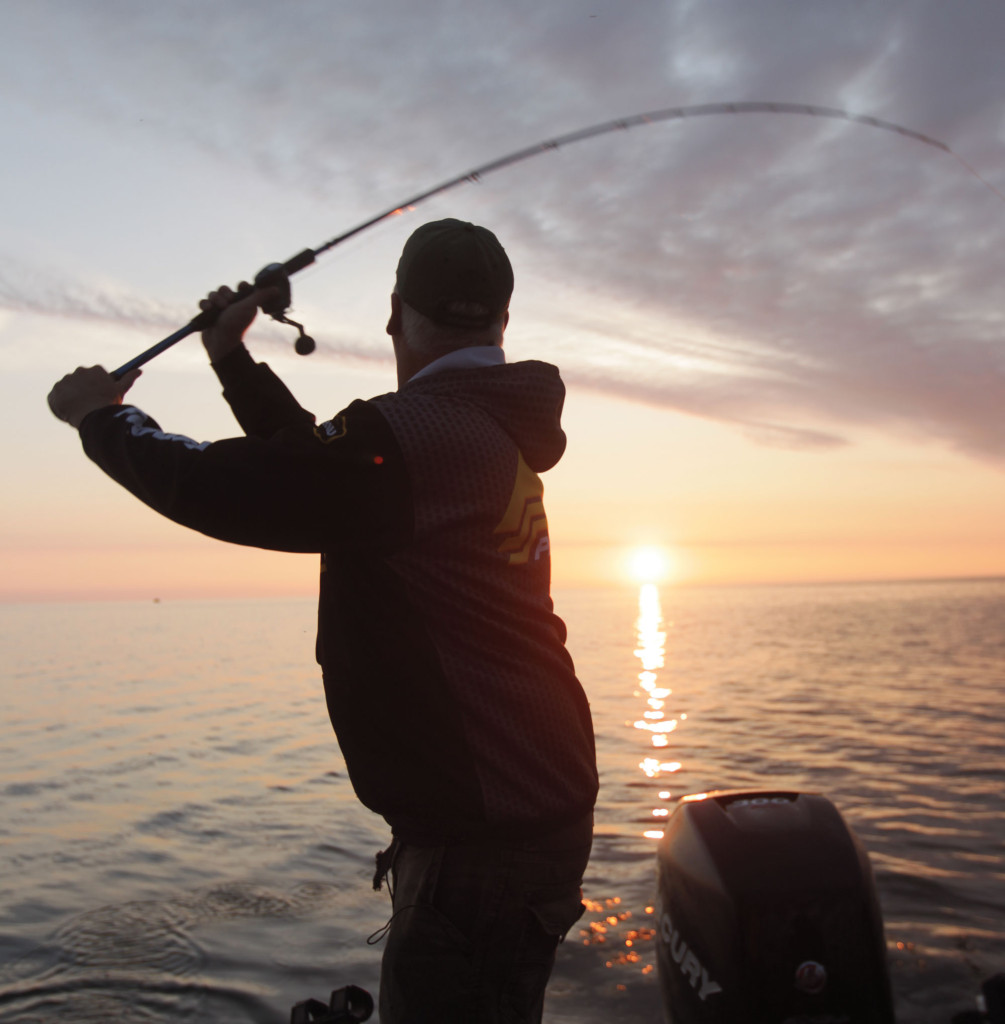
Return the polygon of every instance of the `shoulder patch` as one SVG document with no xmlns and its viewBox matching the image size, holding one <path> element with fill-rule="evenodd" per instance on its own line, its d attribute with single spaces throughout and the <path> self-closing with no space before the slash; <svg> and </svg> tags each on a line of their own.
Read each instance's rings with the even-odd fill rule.
<svg viewBox="0 0 1005 1024">
<path fill-rule="evenodd" d="M 314 433 L 318 440 L 325 444 L 346 436 L 347 432 L 347 425 L 343 414 L 332 419 L 319 424 L 314 427 Z"/>
</svg>

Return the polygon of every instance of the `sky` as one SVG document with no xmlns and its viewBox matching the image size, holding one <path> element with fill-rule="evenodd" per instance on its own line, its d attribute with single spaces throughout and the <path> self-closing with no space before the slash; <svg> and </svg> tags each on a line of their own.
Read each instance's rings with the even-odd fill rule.
<svg viewBox="0 0 1005 1024">
<path fill-rule="evenodd" d="M 394 368 L 384 327 L 397 256 L 407 235 L 423 221 L 451 215 L 490 226 L 506 246 L 517 275 L 506 346 L 508 359 L 543 358 L 559 365 L 567 385 L 567 456 L 545 479 L 556 587 L 625 583 L 629 552 L 650 544 L 668 554 L 672 581 L 693 585 L 1005 575 L 1005 61 L 1005 6 L 988 0 L 830 3 L 787 0 L 492 0 L 285 0 L 166 0 L 155 5 L 113 0 L 13 0 L 0 39 L 0 121 L 4 129 L 0 290 L 0 442 L 6 479 L 0 521 L 0 600 L 310 594 L 317 559 L 224 546 L 158 518 L 86 461 L 72 430 L 49 415 L 44 398 L 53 382 L 78 365 L 117 366 L 189 320 L 203 294 L 323 242 L 428 187 L 510 152 L 595 123 L 666 108 L 735 102 L 804 103 L 877 118 L 936 139 L 952 152 L 866 124 L 801 114 L 720 114 L 637 127 L 568 145 L 450 191 L 335 248 L 293 279 L 294 310 L 320 345 L 309 359 L 292 354 L 293 329 L 256 324 L 248 344 L 322 420 L 355 399 L 394 389 Z M 194 337 L 149 364 L 129 398 L 167 428 L 205 441 L 238 432 Z"/>
</svg>

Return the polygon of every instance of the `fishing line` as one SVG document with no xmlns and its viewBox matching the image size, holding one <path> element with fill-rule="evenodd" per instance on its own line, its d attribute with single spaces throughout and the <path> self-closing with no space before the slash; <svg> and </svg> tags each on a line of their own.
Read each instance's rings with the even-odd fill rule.
<svg viewBox="0 0 1005 1024">
<path fill-rule="evenodd" d="M 300 325 L 284 315 L 291 302 L 289 277 L 315 262 L 318 256 L 364 231 L 394 216 L 401 215 L 427 200 L 465 183 L 477 183 L 486 175 L 570 144 L 635 127 L 710 115 L 753 114 L 787 114 L 837 119 L 894 133 L 936 148 L 952 156 L 1005 203 L 1005 195 L 983 177 L 945 143 L 921 133 L 891 122 L 834 108 L 804 104 L 751 101 L 672 107 L 615 119 L 573 131 L 502 156 L 433 186 L 366 220 L 314 249 L 305 249 L 284 263 L 269 264 L 254 278 L 256 288 L 276 288 L 276 298 L 261 308 L 273 319 L 296 327 L 299 332 L 295 348 L 303 356 L 314 350 L 315 344 Z M 183 327 L 114 371 L 112 376 L 119 378 L 131 370 L 144 364 L 192 333 L 208 328 L 221 312 L 215 309 L 202 312 Z"/>
<path fill-rule="evenodd" d="M 995 194 L 998 198 L 1005 202 L 1005 193 L 1003 193 L 986 179 L 971 165 L 962 157 L 947 148 L 947 151 L 959 161 L 963 167 Z"/>
</svg>

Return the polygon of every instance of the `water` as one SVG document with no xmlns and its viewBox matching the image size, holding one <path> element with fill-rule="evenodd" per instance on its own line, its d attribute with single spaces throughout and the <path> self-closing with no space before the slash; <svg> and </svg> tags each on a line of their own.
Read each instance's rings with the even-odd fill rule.
<svg viewBox="0 0 1005 1024">
<path fill-rule="evenodd" d="M 357 805 L 327 722 L 318 673 L 312 665 L 312 601 L 2 606 L 0 615 L 5 661 L 0 748 L 0 1021 L 285 1022 L 292 1003 L 350 982 L 377 990 L 380 948 L 364 941 L 387 919 L 386 895 L 371 892 L 372 854 L 387 842 L 382 821 Z M 980 981 L 1005 967 L 1005 580 L 950 583 L 558 593 L 555 602 L 570 626 L 570 645 L 594 709 L 602 783 L 594 853 L 585 884 L 588 912 L 561 949 L 544 1016 L 548 1022 L 658 1021 L 660 1014 L 654 962 L 655 843 L 665 811 L 684 793 L 736 787 L 790 787 L 829 795 L 870 852 L 881 896 L 899 1024 L 946 1024 L 954 1011 L 971 1007 Z"/>
</svg>

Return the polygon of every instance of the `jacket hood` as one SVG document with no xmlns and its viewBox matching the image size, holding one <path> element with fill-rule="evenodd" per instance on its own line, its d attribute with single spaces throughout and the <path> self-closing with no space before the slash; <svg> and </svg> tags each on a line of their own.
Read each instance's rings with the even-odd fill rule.
<svg viewBox="0 0 1005 1024">
<path fill-rule="evenodd" d="M 529 467 L 536 472 L 548 470 L 558 462 L 566 448 L 566 437 L 560 422 L 566 389 L 556 366 L 541 361 L 529 360 L 470 369 L 446 370 L 409 382 L 398 390 L 402 394 L 441 395 L 473 403 L 493 418 L 517 445 Z"/>
</svg>

